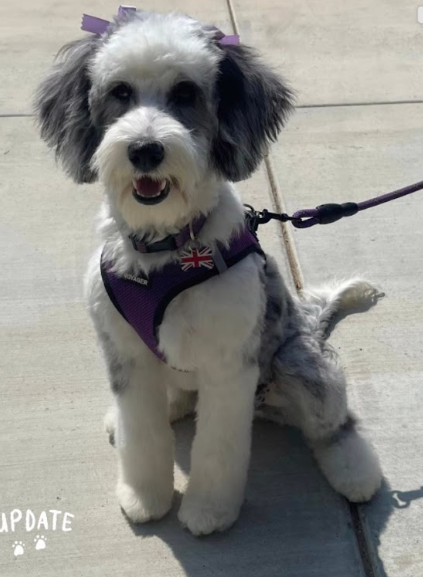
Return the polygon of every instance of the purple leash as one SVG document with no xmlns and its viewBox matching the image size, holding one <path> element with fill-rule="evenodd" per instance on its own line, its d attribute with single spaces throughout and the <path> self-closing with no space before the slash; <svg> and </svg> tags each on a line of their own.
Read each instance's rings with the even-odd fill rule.
<svg viewBox="0 0 423 577">
<path fill-rule="evenodd" d="M 249 205 L 245 205 L 250 210 L 247 214 L 252 228 L 255 232 L 259 225 L 269 222 L 272 218 L 284 222 L 292 222 L 293 226 L 297 228 L 309 228 L 317 224 L 329 224 L 337 221 L 345 217 L 352 216 L 360 212 L 399 198 L 423 189 L 423 180 L 395 191 L 378 196 L 358 203 L 350 202 L 339 204 L 332 203 L 328 204 L 324 204 L 312 209 L 305 209 L 295 212 L 292 216 L 270 212 L 265 209 L 260 212 L 256 211 Z"/>
</svg>

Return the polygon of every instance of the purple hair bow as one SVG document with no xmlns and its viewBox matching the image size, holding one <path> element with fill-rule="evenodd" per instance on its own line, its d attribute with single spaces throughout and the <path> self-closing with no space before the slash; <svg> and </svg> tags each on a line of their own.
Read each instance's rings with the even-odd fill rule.
<svg viewBox="0 0 423 577">
<path fill-rule="evenodd" d="M 81 26 L 81 30 L 99 35 L 105 33 L 110 25 L 109 21 L 87 14 L 83 14 Z M 225 45 L 238 45 L 240 41 L 239 35 L 226 35 L 213 26 L 212 29 L 217 31 L 218 35 L 218 43 Z M 118 11 L 117 19 L 124 19 L 130 12 L 136 12 L 136 7 L 120 5 Z"/>
</svg>

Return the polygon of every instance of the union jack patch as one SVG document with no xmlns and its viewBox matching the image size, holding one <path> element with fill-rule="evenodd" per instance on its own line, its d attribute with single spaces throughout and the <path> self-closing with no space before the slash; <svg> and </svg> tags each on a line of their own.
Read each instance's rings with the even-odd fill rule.
<svg viewBox="0 0 423 577">
<path fill-rule="evenodd" d="M 214 263 L 212 249 L 208 246 L 201 248 L 197 248 L 195 247 L 183 252 L 181 255 L 181 267 L 184 272 L 192 268 L 197 268 L 204 267 L 208 269 L 212 269 L 214 267 Z"/>
</svg>

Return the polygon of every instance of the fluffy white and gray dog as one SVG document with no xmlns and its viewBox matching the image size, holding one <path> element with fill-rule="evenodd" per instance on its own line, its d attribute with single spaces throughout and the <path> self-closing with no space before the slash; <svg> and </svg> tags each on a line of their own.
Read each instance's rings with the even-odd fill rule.
<svg viewBox="0 0 423 577">
<path fill-rule="evenodd" d="M 190 479 L 179 512 L 180 522 L 196 535 L 224 530 L 236 521 L 244 498 L 254 414 L 300 428 L 329 484 L 352 501 L 368 501 L 381 484 L 381 468 L 370 443 L 357 431 L 356 421 L 347 408 L 345 377 L 326 342 L 328 328 L 336 314 L 376 297 L 376 290 L 360 279 L 297 297 L 289 293 L 272 259 L 256 249 L 228 264 L 224 254 L 245 230 L 245 209 L 232 183 L 248 177 L 257 168 L 292 108 L 289 88 L 247 46 L 222 43 L 222 33 L 184 15 L 137 12 L 115 20 L 104 34 L 90 35 L 64 47 L 37 92 L 36 105 L 42 135 L 76 182 L 102 181 L 105 194 L 101 215 L 102 248 L 91 259 L 86 279 L 88 305 L 106 361 L 115 403 L 106 420 L 108 431 L 114 436 L 119 462 L 117 497 L 129 520 L 143 522 L 163 517 L 170 509 L 173 495 L 174 439 L 170 422 L 196 411 L 197 429 L 193 444 Z M 170 291 L 159 305 L 151 304 L 150 279 L 160 288 L 161 276 L 181 266 L 182 261 L 207 277 Z M 155 324 L 144 339 L 106 286 L 113 282 L 130 284 L 129 308 L 144 322 L 154 307 Z M 202 258 L 183 260 L 189 254 Z M 209 267 L 220 269 L 212 275 Z"/>
</svg>

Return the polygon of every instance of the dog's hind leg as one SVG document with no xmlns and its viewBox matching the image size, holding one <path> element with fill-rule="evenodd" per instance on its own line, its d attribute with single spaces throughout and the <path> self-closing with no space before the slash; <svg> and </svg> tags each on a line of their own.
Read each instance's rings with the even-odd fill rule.
<svg viewBox="0 0 423 577">
<path fill-rule="evenodd" d="M 262 417 L 294 426 L 301 429 L 322 471 L 333 488 L 351 501 L 357 502 L 369 500 L 380 486 L 382 475 L 378 459 L 370 443 L 359 433 L 355 419 L 348 411 L 345 378 L 343 372 L 325 345 L 311 334 L 303 333 L 293 337 L 281 347 L 274 360 L 274 371 L 275 381 L 270 386 L 260 412 Z"/>
</svg>

